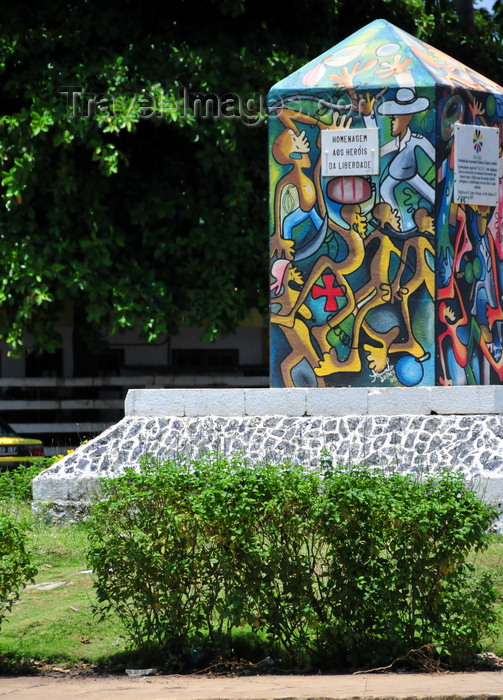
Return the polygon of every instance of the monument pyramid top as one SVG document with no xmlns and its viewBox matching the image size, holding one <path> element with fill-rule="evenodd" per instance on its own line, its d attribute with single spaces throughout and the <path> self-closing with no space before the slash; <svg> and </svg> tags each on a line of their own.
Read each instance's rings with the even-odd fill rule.
<svg viewBox="0 0 503 700">
<path fill-rule="evenodd" d="M 353 86 L 361 90 L 387 87 L 427 87 L 442 85 L 492 93 L 503 93 L 501 86 L 439 50 L 414 37 L 385 20 L 379 19 L 370 23 L 327 51 L 274 85 L 271 92 L 313 89 L 322 89 Z"/>
</svg>

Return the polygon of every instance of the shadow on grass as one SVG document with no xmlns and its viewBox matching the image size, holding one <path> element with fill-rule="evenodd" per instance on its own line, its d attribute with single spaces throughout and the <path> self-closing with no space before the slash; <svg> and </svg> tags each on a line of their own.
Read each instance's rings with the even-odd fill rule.
<svg viewBox="0 0 503 700">
<path fill-rule="evenodd" d="M 283 665 L 281 658 L 286 655 L 273 645 L 267 644 L 263 638 L 246 628 L 233 633 L 231 639 L 223 637 L 220 644 L 203 637 L 197 643 L 184 645 L 174 653 L 153 643 L 147 644 L 140 649 L 124 650 L 99 658 L 95 663 L 96 671 L 103 673 L 121 673 L 130 668 L 137 669 L 155 668 L 161 673 L 169 673 L 189 674 L 210 672 L 215 673 L 234 673 L 242 675 L 249 673 L 265 673 L 279 670 Z"/>
<path fill-rule="evenodd" d="M 34 660 L 24 658 L 13 653 L 8 653 L 6 654 L 0 654 L 0 675 L 6 676 L 11 675 L 35 675 L 41 672 L 37 664 Z"/>
<path fill-rule="evenodd" d="M 62 673 L 76 675 L 81 675 L 90 673 L 119 675 L 124 673 L 126 669 L 142 669 L 155 668 L 161 673 L 178 673 L 182 674 L 201 673 L 210 668 L 217 673 L 261 673 L 279 669 L 282 663 L 280 657 L 285 655 L 275 648 L 266 644 L 264 639 L 248 630 L 240 630 L 232 635 L 232 639 L 221 640 L 217 647 L 206 638 L 201 638 L 197 644 L 183 646 L 175 653 L 167 650 L 154 643 L 146 644 L 142 648 L 122 650 L 99 657 L 91 662 L 87 661 L 76 661 L 74 656 L 61 654 L 51 655 L 41 658 L 28 658 L 17 652 L 0 652 L 0 676 L 15 675 L 49 675 Z"/>
</svg>

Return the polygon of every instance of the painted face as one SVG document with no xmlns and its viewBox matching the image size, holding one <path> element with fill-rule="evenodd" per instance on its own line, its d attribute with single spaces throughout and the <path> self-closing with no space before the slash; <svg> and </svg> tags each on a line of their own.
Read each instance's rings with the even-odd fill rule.
<svg viewBox="0 0 503 700">
<path fill-rule="evenodd" d="M 297 154 L 310 153 L 310 144 L 305 131 L 300 132 L 297 136 L 293 130 L 289 130 L 291 137 L 291 150 L 292 154 L 299 153 Z"/>
<path fill-rule="evenodd" d="M 402 114 L 398 115 L 392 115 L 391 120 L 391 135 L 396 136 L 400 135 L 405 131 L 409 124 L 412 118 L 413 114 Z"/>
<path fill-rule="evenodd" d="M 353 230 L 363 237 L 366 232 L 367 228 L 367 223 L 366 216 L 362 214 L 359 206 L 357 206 L 354 211 L 352 215 L 350 223 Z"/>
<path fill-rule="evenodd" d="M 480 235 L 483 236 L 486 234 L 489 221 L 490 206 L 476 205 L 478 206 L 473 207 L 478 214 L 478 226 Z"/>
<path fill-rule="evenodd" d="M 362 215 L 358 215 L 357 214 L 356 219 L 354 226 L 356 231 L 362 236 L 366 233 L 367 229 L 367 223 L 366 218 Z"/>
<path fill-rule="evenodd" d="M 447 324 L 454 324 L 456 320 L 456 315 L 453 309 L 448 305 L 444 302 L 442 302 L 439 309 L 439 318 Z"/>
<path fill-rule="evenodd" d="M 400 231 L 400 222 L 397 209 L 392 209 L 390 208 L 389 218 L 388 220 L 391 227 L 398 231 L 399 229 Z"/>
<path fill-rule="evenodd" d="M 298 268 L 290 266 L 287 273 L 288 277 L 288 282 L 293 282 L 303 286 L 304 282 L 301 272 L 298 269 Z"/>
<path fill-rule="evenodd" d="M 420 208 L 415 212 L 414 216 L 414 220 L 420 232 L 427 233 L 435 234 L 434 219 L 426 209 Z"/>
<path fill-rule="evenodd" d="M 381 227 L 388 223 L 395 230 L 400 230 L 400 221 L 397 209 L 392 209 L 389 203 L 381 202 L 374 207 L 372 214 L 379 223 Z"/>
</svg>

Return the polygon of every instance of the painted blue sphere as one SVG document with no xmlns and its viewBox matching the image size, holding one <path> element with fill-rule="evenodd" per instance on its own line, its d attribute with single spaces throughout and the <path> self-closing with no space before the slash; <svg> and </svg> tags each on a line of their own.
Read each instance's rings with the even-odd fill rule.
<svg viewBox="0 0 503 700">
<path fill-rule="evenodd" d="M 403 386 L 413 386 L 418 384 L 422 379 L 424 375 L 424 371 L 422 363 L 418 361 L 415 357 L 409 356 L 399 358 L 395 365 L 395 372 L 398 379 Z"/>
</svg>

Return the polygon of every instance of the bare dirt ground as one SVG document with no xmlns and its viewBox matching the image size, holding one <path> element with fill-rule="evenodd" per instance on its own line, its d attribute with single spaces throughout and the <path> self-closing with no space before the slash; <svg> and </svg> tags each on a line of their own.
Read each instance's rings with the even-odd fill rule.
<svg viewBox="0 0 503 700">
<path fill-rule="evenodd" d="M 135 677 L 123 676 L 98 676 L 94 675 L 75 677 L 21 676 L 0 678 L 0 697 L 15 698 L 22 700 L 147 700 L 287 700 L 328 700 L 381 698 L 388 700 L 395 698 L 466 698 L 503 699 L 503 671 L 469 673 L 327 675 L 307 676 L 270 675 L 238 677 L 176 675 Z"/>
</svg>

